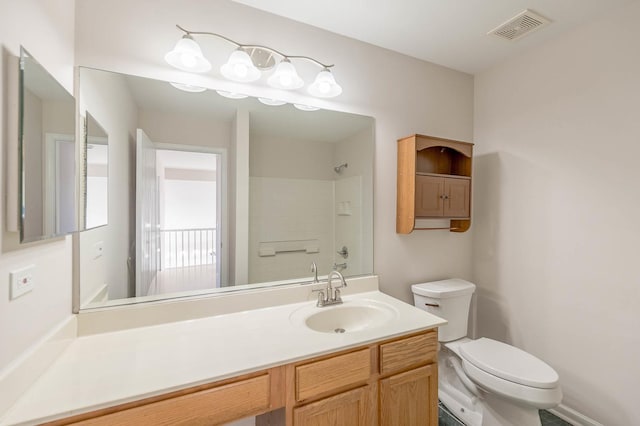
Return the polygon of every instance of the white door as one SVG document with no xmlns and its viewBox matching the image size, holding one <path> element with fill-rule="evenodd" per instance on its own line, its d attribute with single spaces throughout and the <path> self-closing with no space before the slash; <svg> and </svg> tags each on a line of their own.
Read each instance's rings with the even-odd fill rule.
<svg viewBox="0 0 640 426">
<path fill-rule="evenodd" d="M 156 149 L 153 143 L 141 129 L 137 129 L 136 166 L 136 260 L 135 264 L 136 278 L 136 297 L 148 295 L 150 287 L 155 284 L 158 269 L 159 243 L 158 188 L 156 166 Z"/>
</svg>

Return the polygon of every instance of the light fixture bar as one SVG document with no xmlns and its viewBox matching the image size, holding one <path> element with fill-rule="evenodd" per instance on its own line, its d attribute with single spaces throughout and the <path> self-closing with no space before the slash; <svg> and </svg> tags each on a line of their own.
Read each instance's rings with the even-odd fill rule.
<svg viewBox="0 0 640 426">
<path fill-rule="evenodd" d="M 309 61 L 323 68 L 330 68 L 334 66 L 334 64 L 325 64 L 311 57 L 299 55 L 287 55 L 277 50 L 267 46 L 259 45 L 241 44 L 225 36 L 213 32 L 195 31 L 191 31 L 186 29 L 181 26 L 176 24 L 177 28 L 189 36 L 196 35 L 209 35 L 217 37 L 230 43 L 241 49 L 251 49 L 255 48 L 269 51 L 287 59 L 300 59 Z"/>
</svg>

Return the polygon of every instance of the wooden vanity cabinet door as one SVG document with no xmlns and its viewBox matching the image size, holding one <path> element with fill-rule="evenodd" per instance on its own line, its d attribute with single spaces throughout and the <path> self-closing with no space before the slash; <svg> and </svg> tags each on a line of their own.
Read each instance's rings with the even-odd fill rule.
<svg viewBox="0 0 640 426">
<path fill-rule="evenodd" d="M 438 407 L 437 400 L 438 396 L 437 373 L 437 364 L 432 364 L 402 373 L 380 380 L 379 391 L 379 414 L 379 426 L 410 426 L 417 425 L 438 426 Z"/>
<path fill-rule="evenodd" d="M 375 405 L 371 403 L 371 390 L 370 386 L 364 386 L 334 396 L 322 399 L 318 401 L 294 408 L 293 413 L 293 426 L 324 426 L 328 425 L 337 426 L 369 426 L 373 424 L 375 420 Z"/>
<path fill-rule="evenodd" d="M 415 217 L 442 217 L 443 213 L 444 201 L 443 197 L 444 191 L 444 179 L 440 177 L 417 175 L 415 185 Z"/>
</svg>

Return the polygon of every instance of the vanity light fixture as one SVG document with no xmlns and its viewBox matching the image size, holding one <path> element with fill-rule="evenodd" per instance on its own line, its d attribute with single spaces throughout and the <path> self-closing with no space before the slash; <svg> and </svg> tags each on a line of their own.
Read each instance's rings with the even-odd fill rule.
<svg viewBox="0 0 640 426">
<path fill-rule="evenodd" d="M 211 64 L 203 55 L 200 47 L 190 34 L 186 33 L 176 44 L 173 50 L 169 52 L 165 55 L 165 61 L 171 65 L 183 71 L 196 72 L 208 72 L 211 68 Z"/>
<path fill-rule="evenodd" d="M 342 93 L 342 87 L 336 83 L 334 76 L 328 68 L 324 68 L 316 77 L 313 83 L 308 88 L 308 92 L 313 96 L 327 98 L 338 96 Z"/>
<path fill-rule="evenodd" d="M 221 96 L 231 99 L 243 99 L 248 97 L 248 95 L 246 95 L 239 93 L 224 91 L 220 90 L 216 90 L 217 93 Z"/>
<path fill-rule="evenodd" d="M 307 89 L 308 93 L 317 97 L 328 98 L 337 96 L 342 93 L 342 88 L 336 81 L 330 70 L 334 64 L 325 64 L 309 56 L 287 55 L 277 50 L 267 46 L 241 44 L 231 39 L 216 33 L 196 31 L 190 31 L 180 26 L 175 26 L 184 33 L 173 50 L 165 55 L 166 62 L 182 71 L 201 72 L 208 72 L 211 68 L 211 64 L 202 54 L 202 50 L 192 36 L 197 35 L 208 35 L 220 38 L 236 46 L 236 50 L 232 52 L 227 62 L 220 67 L 220 72 L 225 78 L 235 81 L 246 83 L 253 82 L 259 79 L 264 71 L 269 71 L 275 66 L 273 73 L 267 80 L 268 85 L 278 89 L 295 90 L 304 86 L 304 81 L 298 74 L 291 60 L 303 60 L 313 63 L 322 68 L 311 85 Z"/>
<path fill-rule="evenodd" d="M 287 104 L 285 103 L 287 102 L 275 99 L 259 97 L 257 100 L 263 104 L 270 106 L 279 106 Z"/>
<path fill-rule="evenodd" d="M 239 48 L 232 53 L 227 62 L 220 67 L 220 71 L 225 78 L 239 82 L 252 82 L 258 80 L 261 76 L 261 72 L 253 63 L 248 53 Z"/>
<path fill-rule="evenodd" d="M 182 83 L 170 82 L 171 85 L 176 88 L 183 91 L 193 93 L 197 93 L 205 91 L 207 89 L 204 87 L 187 84 Z"/>
<path fill-rule="evenodd" d="M 279 63 L 274 72 L 267 81 L 269 85 L 275 88 L 288 90 L 299 89 L 304 85 L 304 81 L 299 77 L 295 68 L 291 63 L 289 59 L 285 58 Z"/>
<path fill-rule="evenodd" d="M 307 105 L 297 104 L 293 104 L 296 109 L 303 111 L 316 111 L 320 109 L 321 108 Z"/>
</svg>

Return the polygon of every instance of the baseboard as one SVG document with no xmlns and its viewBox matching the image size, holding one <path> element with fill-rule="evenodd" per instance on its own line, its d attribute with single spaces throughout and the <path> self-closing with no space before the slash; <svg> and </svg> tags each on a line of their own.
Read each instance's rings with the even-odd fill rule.
<svg viewBox="0 0 640 426">
<path fill-rule="evenodd" d="M 604 425 L 573 409 L 566 406 L 566 405 L 561 404 L 556 407 L 552 409 L 548 409 L 549 412 L 562 419 L 570 423 L 575 426 L 604 426 Z"/>
<path fill-rule="evenodd" d="M 77 320 L 75 315 L 71 315 L 38 341 L 28 350 L 15 360 L 0 373 L 0 410 L 0 419 L 7 411 L 34 382 L 46 371 L 77 335 Z"/>
</svg>

